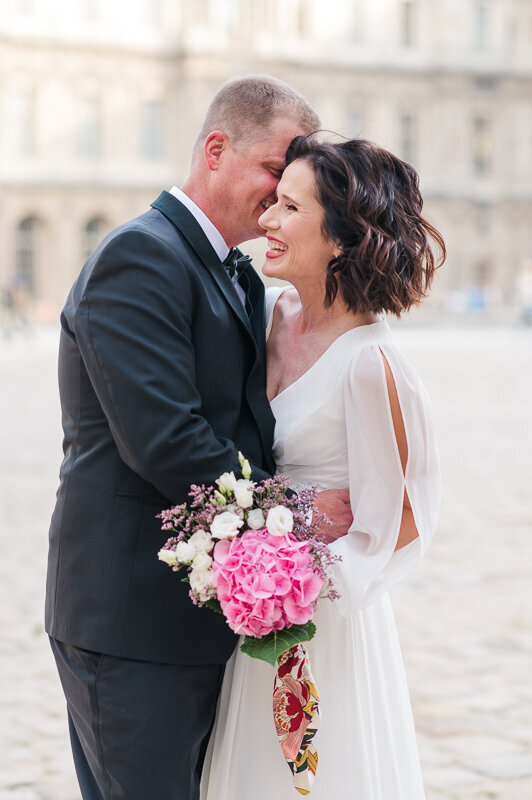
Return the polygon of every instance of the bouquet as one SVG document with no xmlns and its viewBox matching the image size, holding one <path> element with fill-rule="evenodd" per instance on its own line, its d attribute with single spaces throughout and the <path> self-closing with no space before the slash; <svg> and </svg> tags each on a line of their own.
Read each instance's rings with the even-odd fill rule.
<svg viewBox="0 0 532 800">
<path fill-rule="evenodd" d="M 279 475 L 260 483 L 252 482 L 249 462 L 239 453 L 242 478 L 237 479 L 233 472 L 223 473 L 212 487 L 192 485 L 189 494 L 191 501 L 161 512 L 162 529 L 173 533 L 157 556 L 176 572 L 185 571 L 182 580 L 190 584 L 189 596 L 195 604 L 223 613 L 230 628 L 244 638 L 240 649 L 249 656 L 265 660 L 277 669 L 274 687 L 273 710 L 277 733 L 297 789 L 305 795 L 310 791 L 317 764 L 317 754 L 312 742 L 319 720 L 319 695 L 312 676 L 307 652 L 301 643 L 314 637 L 316 627 L 312 620 L 320 597 L 338 598 L 331 579 L 331 566 L 337 559 L 319 536 L 318 527 L 327 519 L 314 509 L 316 489 L 308 488 L 288 497 L 289 480 Z"/>
</svg>

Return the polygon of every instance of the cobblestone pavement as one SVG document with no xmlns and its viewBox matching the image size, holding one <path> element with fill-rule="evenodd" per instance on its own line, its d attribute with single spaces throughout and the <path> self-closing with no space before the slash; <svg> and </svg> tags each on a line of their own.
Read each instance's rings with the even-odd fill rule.
<svg viewBox="0 0 532 800">
<path fill-rule="evenodd" d="M 432 396 L 439 431 L 445 487 L 439 536 L 414 575 L 393 593 L 414 709 L 428 800 L 530 800 L 532 793 L 532 598 L 530 575 L 532 557 L 532 331 L 513 329 L 438 330 L 411 328 L 398 330 L 399 342 L 422 376 Z M 47 331 L 28 341 L 0 342 L 0 589 L 0 800 L 75 800 L 79 798 L 67 738 L 64 704 L 42 623 L 47 529 L 54 498 L 60 455 L 59 411 L 55 383 L 56 333 Z"/>
</svg>

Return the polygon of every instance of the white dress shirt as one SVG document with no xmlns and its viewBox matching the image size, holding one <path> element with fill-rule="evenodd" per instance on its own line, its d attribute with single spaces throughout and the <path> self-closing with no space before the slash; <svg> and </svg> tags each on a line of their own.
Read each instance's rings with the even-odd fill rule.
<svg viewBox="0 0 532 800">
<path fill-rule="evenodd" d="M 182 190 L 175 186 L 173 186 L 170 191 L 190 212 L 194 217 L 202 229 L 219 258 L 223 263 L 229 252 L 229 248 L 218 230 L 206 215 L 191 198 L 186 195 Z M 239 284 L 235 284 L 235 288 L 243 304 L 245 305 L 245 292 Z"/>
<path fill-rule="evenodd" d="M 186 207 L 198 222 L 221 261 L 224 261 L 229 252 L 229 248 L 218 230 L 202 210 L 198 207 L 196 203 L 187 196 L 182 190 L 175 186 L 169 191 L 173 195 Z"/>
</svg>

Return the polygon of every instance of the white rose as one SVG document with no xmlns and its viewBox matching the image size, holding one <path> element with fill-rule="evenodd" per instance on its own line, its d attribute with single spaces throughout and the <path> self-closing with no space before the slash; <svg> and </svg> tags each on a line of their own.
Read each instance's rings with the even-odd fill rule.
<svg viewBox="0 0 532 800">
<path fill-rule="evenodd" d="M 180 563 L 189 564 L 193 559 L 196 554 L 196 548 L 187 541 L 180 541 L 177 545 L 176 549 L 176 553 L 177 559 Z"/>
<path fill-rule="evenodd" d="M 179 559 L 176 552 L 172 550 L 161 549 L 158 553 L 158 558 L 165 563 L 171 566 L 177 565 Z"/>
<path fill-rule="evenodd" d="M 202 570 L 208 569 L 211 567 L 213 559 L 207 553 L 203 552 L 198 552 L 193 559 L 192 564 L 193 570 L 197 569 Z"/>
<path fill-rule="evenodd" d="M 247 519 L 247 523 L 249 527 L 256 530 L 264 527 L 265 521 L 264 515 L 261 509 L 253 509 L 248 512 Z"/>
<path fill-rule="evenodd" d="M 293 515 L 291 510 L 283 506 L 278 505 L 268 511 L 266 522 L 266 526 L 270 534 L 274 536 L 280 536 L 292 531 L 293 527 Z"/>
<path fill-rule="evenodd" d="M 214 545 L 211 534 L 206 531 L 199 530 L 192 534 L 188 542 L 190 544 L 196 549 L 196 553 L 210 553 Z"/>
<path fill-rule="evenodd" d="M 212 586 L 212 569 L 206 569 L 194 568 L 189 572 L 189 577 L 191 589 L 198 592 L 202 592 L 204 591 Z"/>
<path fill-rule="evenodd" d="M 237 535 L 239 529 L 243 524 L 243 520 L 235 514 L 229 511 L 225 511 L 220 514 L 216 515 L 210 527 L 211 532 L 213 537 L 219 539 L 226 539 L 231 538 Z"/>
<path fill-rule="evenodd" d="M 232 492 L 235 488 L 237 480 L 233 472 L 226 472 L 221 475 L 216 481 L 222 491 Z"/>
<path fill-rule="evenodd" d="M 242 508 L 250 508 L 253 503 L 253 490 L 255 486 L 254 482 L 244 479 L 239 479 L 236 483 L 234 490 L 235 498 L 238 505 Z"/>
<path fill-rule="evenodd" d="M 204 552 L 207 553 L 211 551 L 214 545 L 211 535 L 206 531 L 202 530 L 198 530 L 188 539 L 188 543 L 192 545 L 195 549 L 196 553 Z"/>
</svg>

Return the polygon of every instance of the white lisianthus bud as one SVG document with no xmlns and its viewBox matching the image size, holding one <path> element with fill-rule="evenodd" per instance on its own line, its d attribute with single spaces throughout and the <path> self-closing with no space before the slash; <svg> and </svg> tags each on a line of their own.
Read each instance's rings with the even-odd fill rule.
<svg viewBox="0 0 532 800">
<path fill-rule="evenodd" d="M 231 538 L 237 535 L 239 529 L 243 524 L 243 520 L 235 514 L 229 511 L 225 511 L 220 514 L 216 515 L 210 526 L 210 529 L 213 537 L 219 539 L 226 539 Z"/>
<path fill-rule="evenodd" d="M 201 570 L 208 569 L 212 566 L 213 559 L 207 553 L 203 552 L 198 552 L 195 556 L 192 562 L 192 566 L 194 570 L 199 569 Z"/>
<path fill-rule="evenodd" d="M 252 472 L 249 461 L 245 459 L 242 464 L 241 467 L 242 474 L 244 478 L 245 479 L 249 479 L 251 475 Z"/>
<path fill-rule="evenodd" d="M 255 483 L 251 481 L 243 479 L 239 479 L 236 483 L 234 491 L 236 502 L 242 508 L 250 508 L 253 503 L 253 490 L 255 486 Z"/>
<path fill-rule="evenodd" d="M 281 536 L 292 531 L 293 527 L 293 515 L 291 510 L 279 504 L 268 511 L 266 522 L 266 526 L 270 534 L 274 536 Z"/>
<path fill-rule="evenodd" d="M 196 548 L 191 544 L 187 541 L 180 541 L 176 547 L 176 553 L 177 559 L 180 563 L 184 564 L 188 564 L 192 561 L 196 554 Z"/>
<path fill-rule="evenodd" d="M 214 543 L 210 534 L 206 531 L 202 530 L 198 530 L 188 539 L 188 543 L 192 545 L 195 549 L 196 553 L 203 552 L 209 553 L 213 549 Z"/>
<path fill-rule="evenodd" d="M 158 559 L 171 566 L 175 566 L 179 560 L 176 551 L 164 549 L 161 549 L 158 553 Z"/>
<path fill-rule="evenodd" d="M 218 485 L 221 492 L 233 492 L 236 485 L 237 480 L 233 472 L 226 472 L 221 475 L 216 481 Z"/>
<path fill-rule="evenodd" d="M 225 497 L 222 493 L 217 490 L 214 491 L 214 496 L 218 504 L 222 505 L 226 505 L 227 501 Z"/>
<path fill-rule="evenodd" d="M 247 523 L 250 528 L 257 530 L 265 526 L 265 520 L 264 515 L 261 509 L 253 509 L 248 512 L 247 517 Z"/>
</svg>

